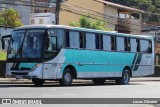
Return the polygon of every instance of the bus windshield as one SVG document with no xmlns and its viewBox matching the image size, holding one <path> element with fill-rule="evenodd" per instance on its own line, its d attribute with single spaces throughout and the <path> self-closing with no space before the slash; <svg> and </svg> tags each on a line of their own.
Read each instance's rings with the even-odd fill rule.
<svg viewBox="0 0 160 107">
<path fill-rule="evenodd" d="M 15 31 L 13 31 L 12 36 L 12 40 L 11 40 L 9 49 L 8 54 L 8 58 L 40 58 L 41 56 L 42 44 L 45 31 L 46 30 L 26 30 L 28 31 L 22 30 L 17 31 L 19 30 Z"/>
</svg>

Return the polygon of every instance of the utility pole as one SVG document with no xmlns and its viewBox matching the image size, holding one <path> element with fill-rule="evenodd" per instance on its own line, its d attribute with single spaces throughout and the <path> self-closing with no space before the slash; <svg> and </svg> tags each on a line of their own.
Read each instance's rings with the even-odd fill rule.
<svg viewBox="0 0 160 107">
<path fill-rule="evenodd" d="M 59 13 L 60 9 L 60 6 L 61 0 L 56 0 L 56 5 L 55 18 L 56 23 L 54 24 L 58 25 L 59 23 L 59 15 L 60 11 Z"/>
</svg>

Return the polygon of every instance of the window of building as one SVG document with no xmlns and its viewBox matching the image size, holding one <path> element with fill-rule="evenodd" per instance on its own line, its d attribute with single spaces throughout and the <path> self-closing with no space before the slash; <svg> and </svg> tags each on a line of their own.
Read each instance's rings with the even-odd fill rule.
<svg viewBox="0 0 160 107">
<path fill-rule="evenodd" d="M 111 48 L 111 36 L 105 35 L 103 35 L 103 49 L 105 50 L 109 50 L 110 52 Z"/>
</svg>

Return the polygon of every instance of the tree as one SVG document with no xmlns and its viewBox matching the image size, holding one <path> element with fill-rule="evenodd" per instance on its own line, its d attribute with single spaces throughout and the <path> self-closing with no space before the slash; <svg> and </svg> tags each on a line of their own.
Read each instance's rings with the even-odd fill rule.
<svg viewBox="0 0 160 107">
<path fill-rule="evenodd" d="M 70 24 L 69 25 L 74 27 L 78 27 L 87 28 L 101 30 L 107 31 L 110 29 L 108 28 L 107 27 L 107 23 L 104 21 L 100 19 L 93 19 L 88 15 L 84 16 L 81 16 L 78 22 L 70 22 Z"/>
<path fill-rule="evenodd" d="M 8 8 L 10 9 L 5 9 L 0 12 L 0 25 L 14 27 L 18 27 L 23 25 L 21 19 L 20 20 L 19 15 L 17 11 L 12 8 Z"/>
</svg>

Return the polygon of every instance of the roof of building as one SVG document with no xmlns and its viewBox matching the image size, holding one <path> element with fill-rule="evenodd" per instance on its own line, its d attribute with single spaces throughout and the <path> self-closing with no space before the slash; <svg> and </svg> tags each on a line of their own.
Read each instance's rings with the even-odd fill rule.
<svg viewBox="0 0 160 107">
<path fill-rule="evenodd" d="M 116 7 L 120 9 L 127 10 L 131 11 L 136 12 L 144 13 L 145 11 L 134 8 L 122 5 L 111 2 L 110 2 L 103 0 L 95 0 L 97 1 L 105 4 L 111 6 Z"/>
</svg>

